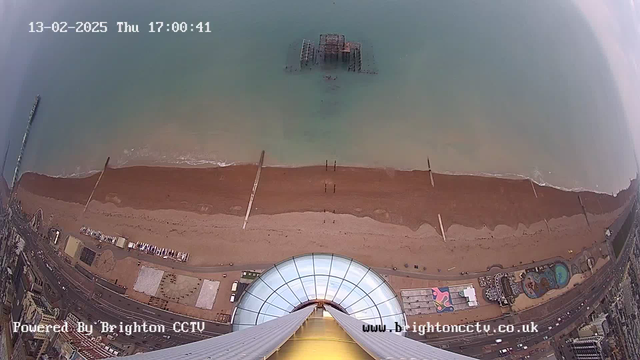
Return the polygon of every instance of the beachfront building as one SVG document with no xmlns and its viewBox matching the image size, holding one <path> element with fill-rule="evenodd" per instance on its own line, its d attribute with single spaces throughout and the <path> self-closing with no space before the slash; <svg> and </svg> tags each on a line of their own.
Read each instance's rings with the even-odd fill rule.
<svg viewBox="0 0 640 360">
<path fill-rule="evenodd" d="M 605 358 L 603 346 L 604 336 L 591 336 L 589 337 L 575 339 L 571 342 L 570 347 L 575 359 L 582 360 L 600 360 Z"/>
<path fill-rule="evenodd" d="M 71 360 L 93 360 L 111 358 L 119 354 L 94 337 L 78 331 L 77 326 L 78 318 L 74 315 L 70 313 L 65 320 L 68 325 L 68 331 L 58 332 L 51 334 L 52 340 L 51 340 L 53 352 L 56 354 L 58 359 Z M 65 322 L 57 320 L 55 324 L 62 326 Z"/>
<path fill-rule="evenodd" d="M 21 323 L 34 326 L 42 325 L 44 326 L 55 323 L 55 315 L 50 306 L 42 296 L 27 291 L 23 301 L 24 305 L 23 316 Z M 27 353 L 37 359 L 45 352 L 50 340 L 48 334 L 43 332 L 31 331 L 30 332 L 22 333 L 25 345 L 27 349 Z"/>
<path fill-rule="evenodd" d="M 344 358 L 370 359 L 413 358 L 441 360 L 470 358 L 403 337 L 406 318 L 397 296 L 384 279 L 372 269 L 352 259 L 332 254 L 309 254 L 288 259 L 275 265 L 261 274 L 244 292 L 238 302 L 233 314 L 233 333 L 181 346 L 131 356 L 132 359 L 279 359 L 311 359 Z"/>
<path fill-rule="evenodd" d="M 606 336 L 609 332 L 609 328 L 607 320 L 607 313 L 602 313 L 588 324 L 587 324 L 580 328 L 578 332 L 580 338 L 588 337 L 593 336 Z"/>
</svg>

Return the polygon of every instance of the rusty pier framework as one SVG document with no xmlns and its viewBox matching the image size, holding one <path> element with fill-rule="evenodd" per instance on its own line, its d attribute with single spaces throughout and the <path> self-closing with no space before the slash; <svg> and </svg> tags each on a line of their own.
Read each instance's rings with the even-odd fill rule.
<svg viewBox="0 0 640 360">
<path fill-rule="evenodd" d="M 358 72 L 362 72 L 362 61 L 361 44 L 356 42 L 346 41 L 345 35 L 337 34 L 320 34 L 317 58 L 319 63 L 329 63 L 340 62 L 348 64 L 348 71 Z"/>
<path fill-rule="evenodd" d="M 290 53 L 288 63 L 284 70 L 291 72 L 306 70 L 310 70 L 315 67 L 319 67 L 325 69 L 342 67 L 351 72 L 373 74 L 377 74 L 376 68 L 363 59 L 363 43 L 347 40 L 344 34 L 336 34 L 328 33 L 326 34 L 320 34 L 317 46 L 313 41 L 306 39 L 297 42 L 297 45 L 290 46 Z M 371 54 L 369 63 L 374 60 Z"/>
</svg>

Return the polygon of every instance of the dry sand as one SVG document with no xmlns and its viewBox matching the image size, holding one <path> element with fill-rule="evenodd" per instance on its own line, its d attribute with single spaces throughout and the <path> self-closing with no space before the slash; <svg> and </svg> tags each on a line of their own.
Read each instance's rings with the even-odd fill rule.
<svg viewBox="0 0 640 360">
<path fill-rule="evenodd" d="M 542 220 L 582 214 L 579 195 L 588 212 L 598 214 L 610 212 L 618 208 L 629 198 L 631 191 L 624 191 L 617 196 L 587 192 L 571 192 L 535 185 L 537 198 L 528 180 L 514 180 L 488 177 L 433 174 L 435 187 L 430 186 L 429 172 L 340 167 L 334 172 L 330 166 L 327 172 L 324 166 L 295 168 L 264 168 L 262 174 L 252 214 L 279 214 L 297 212 L 318 212 L 327 211 L 370 218 L 382 222 L 402 225 L 414 230 L 426 223 L 439 230 L 437 214 L 441 214 L 445 226 L 456 224 L 473 228 L 486 227 L 493 230 L 498 224 L 515 228 L 520 224 L 527 226 Z M 257 165 L 242 165 L 219 168 L 190 168 L 130 167 L 107 170 L 94 196 L 94 200 L 137 209 L 172 209 L 208 214 L 244 215 L 255 177 Z M 85 205 L 99 174 L 86 178 L 55 178 L 26 172 L 20 180 L 20 189 L 39 195 Z"/>
<path fill-rule="evenodd" d="M 325 167 L 287 168 L 264 168 L 247 231 L 241 229 L 257 166 L 246 165 L 225 168 L 187 169 L 140 167 L 108 169 L 86 214 L 81 213 L 98 176 L 80 179 L 53 178 L 31 173 L 22 176 L 18 196 L 25 211 L 33 213 L 40 207 L 51 224 L 61 226 L 65 233 L 77 234 L 80 226 L 87 226 L 107 233 L 191 253 L 190 266 L 213 266 L 221 264 L 271 264 L 292 256 L 312 252 L 331 252 L 354 258 L 370 266 L 436 274 L 484 271 L 488 266 L 500 264 L 506 267 L 561 256 L 569 259 L 587 248 L 604 243 L 604 231 L 620 214 L 633 194 L 631 190 L 623 191 L 616 196 L 586 192 L 573 192 L 535 185 L 535 195 L 530 181 L 434 174 L 435 187 L 431 186 L 428 172 L 349 168 L 325 171 Z M 416 317 L 410 321 L 440 321 L 448 323 L 461 323 L 499 316 L 500 308 L 483 303 L 477 310 Z M 133 258 L 118 261 L 114 269 L 102 274 L 129 287 L 129 295 L 143 302 L 148 301 L 149 296 L 131 291 L 138 266 Z M 222 279 L 220 274 L 197 274 L 201 277 L 223 281 L 214 308 L 216 313 L 229 311 L 233 307 L 228 301 L 231 277 Z M 437 281 L 390 277 L 390 282 L 398 294 L 401 288 L 438 286 Z M 214 312 L 171 303 L 171 310 L 211 319 Z M 437 215 L 442 217 L 447 239 L 443 242 Z M 591 227 L 586 222 L 580 200 L 585 206 Z"/>
<path fill-rule="evenodd" d="M 527 227 L 521 224 L 516 229 L 503 225 L 491 230 L 487 228 L 476 229 L 460 225 L 447 226 L 447 243 L 431 225 L 425 224 L 415 231 L 405 226 L 379 222 L 372 219 L 343 214 L 319 213 L 310 212 L 252 216 L 249 229 L 241 230 L 243 217 L 223 214 L 208 215 L 178 210 L 143 210 L 121 207 L 108 203 L 93 202 L 88 212 L 81 218 L 83 205 L 42 197 L 21 190 L 20 198 L 26 211 L 32 212 L 42 207 L 46 219 L 53 215 L 52 223 L 61 226 L 65 232 L 76 233 L 82 225 L 101 230 L 108 234 L 121 234 L 133 241 L 140 241 L 191 253 L 189 264 L 196 266 L 209 266 L 232 262 L 238 264 L 274 263 L 288 257 L 310 252 L 331 252 L 355 258 L 370 266 L 403 268 L 406 262 L 413 271 L 413 264 L 429 273 L 446 273 L 446 269 L 455 267 L 452 273 L 463 271 L 485 271 L 489 265 L 501 264 L 505 267 L 559 256 L 570 257 L 569 250 L 577 254 L 583 249 L 603 241 L 603 231 L 623 209 L 600 215 L 590 215 L 591 229 L 587 227 L 583 214 L 548 220 L 549 231 L 542 220 Z"/>
</svg>

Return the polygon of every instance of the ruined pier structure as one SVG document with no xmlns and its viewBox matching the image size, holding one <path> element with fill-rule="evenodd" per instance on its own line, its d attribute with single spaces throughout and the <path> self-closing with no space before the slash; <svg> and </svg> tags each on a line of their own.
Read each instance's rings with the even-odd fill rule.
<svg viewBox="0 0 640 360">
<path fill-rule="evenodd" d="M 337 34 L 321 34 L 319 40 L 317 49 L 311 40 L 303 39 L 300 54 L 300 67 L 307 67 L 315 65 L 340 62 L 348 64 L 348 71 L 358 72 L 362 72 L 362 47 L 360 43 L 356 42 L 346 41 L 345 35 Z"/>
</svg>

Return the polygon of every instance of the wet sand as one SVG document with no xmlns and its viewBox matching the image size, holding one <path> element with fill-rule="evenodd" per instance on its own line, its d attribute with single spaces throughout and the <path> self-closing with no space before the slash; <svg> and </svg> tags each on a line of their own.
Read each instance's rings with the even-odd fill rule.
<svg viewBox="0 0 640 360">
<path fill-rule="evenodd" d="M 77 233 L 81 226 L 89 226 L 109 234 L 121 234 L 133 241 L 142 241 L 191 253 L 189 264 L 193 266 L 210 266 L 230 263 L 241 264 L 274 263 L 291 256 L 312 252 L 330 252 L 352 257 L 370 266 L 392 268 L 428 273 L 451 273 L 485 271 L 489 265 L 501 264 L 506 267 L 562 256 L 569 259 L 584 249 L 596 245 L 604 248 L 604 231 L 621 213 L 631 194 L 629 189 L 615 196 L 585 192 L 577 193 L 536 186 L 537 199 L 529 181 L 466 176 L 434 175 L 435 188 L 431 187 L 427 172 L 406 172 L 375 169 L 340 168 L 335 172 L 318 167 L 292 169 L 264 168 L 247 231 L 242 229 L 243 217 L 255 176 L 255 165 L 213 169 L 131 168 L 107 170 L 86 215 L 81 214 L 98 174 L 86 179 L 62 179 L 33 174 L 24 174 L 18 194 L 26 212 L 33 212 L 42 207 L 47 224 L 60 226 L 65 233 Z M 448 241 L 442 240 L 437 214 L 441 214 Z M 590 218 L 588 227 L 577 195 L 581 198 Z M 323 183 L 328 182 L 326 194 Z"/>
<path fill-rule="evenodd" d="M 535 185 L 535 195 L 530 181 L 476 176 L 433 174 L 435 188 L 431 184 L 428 171 L 402 171 L 383 169 L 340 167 L 334 172 L 331 164 L 327 172 L 324 166 L 292 168 L 264 167 L 251 215 L 268 215 L 298 212 L 332 212 L 370 218 L 381 222 L 402 225 L 416 231 L 422 224 L 428 224 L 439 230 L 438 213 L 442 218 L 445 228 L 455 224 L 477 229 L 485 227 L 493 229 L 500 224 L 515 228 L 520 224 L 527 226 L 540 221 L 582 214 L 581 200 L 589 214 L 609 213 L 621 207 L 633 193 L 629 188 L 614 196 L 589 192 L 573 192 Z M 257 165 L 240 165 L 218 168 L 129 167 L 107 170 L 94 196 L 95 201 L 114 204 L 120 207 L 151 210 L 166 209 L 181 210 L 205 214 L 223 214 L 244 216 L 257 170 Z M 38 195 L 74 203 L 85 204 L 99 174 L 84 178 L 55 178 L 27 172 L 21 178 L 20 189 Z"/>
</svg>

